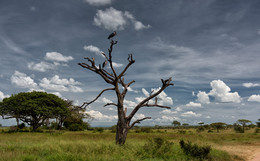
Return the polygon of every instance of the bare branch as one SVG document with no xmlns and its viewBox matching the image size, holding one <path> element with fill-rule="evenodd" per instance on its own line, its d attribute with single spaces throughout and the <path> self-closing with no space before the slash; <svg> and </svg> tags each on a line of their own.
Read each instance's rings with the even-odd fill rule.
<svg viewBox="0 0 260 161">
<path fill-rule="evenodd" d="M 135 114 L 140 108 L 148 105 L 148 101 L 152 99 L 158 95 L 162 92 L 165 91 L 163 90 L 169 86 L 171 86 L 174 84 L 172 83 L 171 82 L 172 78 L 170 78 L 166 80 L 161 79 L 162 83 L 162 87 L 156 92 L 152 94 L 148 97 L 139 103 L 129 115 L 127 118 L 129 120 L 133 119 L 132 118 Z M 157 104 L 155 107 L 159 107 Z"/>
<path fill-rule="evenodd" d="M 128 90 L 127 88 L 133 83 L 136 81 L 134 80 L 132 80 L 132 81 L 127 84 L 126 84 L 122 81 L 120 82 L 124 88 L 124 91 L 122 93 L 123 98 L 124 98 Z"/>
<path fill-rule="evenodd" d="M 140 123 L 142 121 L 146 119 L 151 119 L 151 117 L 144 117 L 146 118 L 139 119 L 133 122 L 129 128 L 130 130 L 133 126 L 134 128 L 134 126 L 136 123 Z"/>
<path fill-rule="evenodd" d="M 157 107 L 164 108 L 171 109 L 171 107 L 162 105 L 154 104 L 143 104 L 145 105 L 141 105 L 141 107 Z"/>
<path fill-rule="evenodd" d="M 117 104 L 113 103 L 108 103 L 103 106 L 104 107 L 112 105 L 117 107 Z"/>
<path fill-rule="evenodd" d="M 115 90 L 115 88 L 108 88 L 101 91 L 99 94 L 96 98 L 89 102 L 84 102 L 83 105 L 81 106 L 82 109 L 83 107 L 86 108 L 86 106 L 90 105 L 91 103 L 95 102 L 106 91 L 108 91 L 108 90 Z M 85 106 L 85 107 L 84 107 Z"/>
<path fill-rule="evenodd" d="M 117 44 L 117 41 L 115 41 L 111 40 L 110 45 L 111 43 L 109 50 L 108 48 L 109 55 L 109 59 L 108 60 L 110 64 L 110 67 L 113 72 L 115 78 L 117 78 L 117 75 L 114 69 L 112 61 L 112 55 L 113 45 Z"/>
<path fill-rule="evenodd" d="M 135 61 L 136 60 L 133 60 L 132 54 L 129 54 L 128 61 L 130 62 L 128 64 L 120 74 L 118 77 L 119 78 L 120 78 L 124 75 L 127 70 Z"/>
</svg>

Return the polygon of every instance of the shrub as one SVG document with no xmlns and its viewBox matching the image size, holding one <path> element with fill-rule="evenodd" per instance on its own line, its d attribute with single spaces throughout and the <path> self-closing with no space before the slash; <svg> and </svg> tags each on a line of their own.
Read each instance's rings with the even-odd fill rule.
<svg viewBox="0 0 260 161">
<path fill-rule="evenodd" d="M 181 148 L 186 155 L 191 155 L 189 156 L 195 157 L 200 159 L 204 159 L 207 158 L 211 150 L 211 147 L 209 146 L 199 146 L 196 144 L 192 144 L 189 140 L 186 144 L 184 140 L 180 140 L 180 144 Z"/>
<path fill-rule="evenodd" d="M 186 131 L 184 130 L 178 130 L 178 133 L 181 134 L 186 134 Z"/>
<path fill-rule="evenodd" d="M 260 129 L 258 127 L 256 130 L 255 128 L 255 133 L 260 133 Z"/>
<path fill-rule="evenodd" d="M 213 130 L 209 129 L 208 132 L 209 133 L 213 133 Z"/>
<path fill-rule="evenodd" d="M 94 129 L 94 132 L 99 132 L 100 133 L 104 132 L 104 128 L 100 127 L 98 127 Z"/>
<path fill-rule="evenodd" d="M 156 138 L 150 139 L 149 139 L 147 143 L 143 146 L 141 151 L 139 151 L 139 155 L 143 155 L 146 158 L 152 157 L 153 158 L 167 158 L 171 156 L 172 150 L 171 152 L 173 143 L 170 142 L 166 140 L 159 137 Z"/>
<path fill-rule="evenodd" d="M 234 124 L 233 127 L 234 125 L 234 130 L 239 133 L 244 133 L 244 128 L 238 124 Z"/>
<path fill-rule="evenodd" d="M 201 126 L 199 127 L 198 127 L 196 131 L 199 132 L 201 132 L 205 130 L 205 128 Z"/>
</svg>

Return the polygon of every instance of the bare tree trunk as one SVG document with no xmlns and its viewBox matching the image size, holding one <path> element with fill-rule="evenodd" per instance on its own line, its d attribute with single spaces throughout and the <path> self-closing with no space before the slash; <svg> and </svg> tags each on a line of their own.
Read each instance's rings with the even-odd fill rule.
<svg viewBox="0 0 260 161">
<path fill-rule="evenodd" d="M 91 71 L 96 73 L 102 77 L 107 84 L 110 84 L 114 87 L 104 89 L 100 92 L 96 98 L 89 102 L 84 102 L 81 107 L 85 107 L 96 101 L 104 92 L 109 91 L 115 91 L 117 98 L 117 103 L 108 103 L 103 106 L 109 106 L 111 105 L 117 107 L 118 113 L 118 118 L 116 136 L 116 144 L 120 145 L 124 145 L 127 137 L 128 132 L 135 124 L 140 122 L 146 119 L 151 119 L 151 117 L 145 117 L 141 119 L 137 119 L 130 124 L 131 121 L 134 116 L 139 110 L 140 108 L 145 107 L 154 107 L 165 108 L 170 109 L 170 107 L 162 105 L 157 105 L 157 97 L 163 90 L 169 86 L 173 86 L 172 79 L 170 78 L 165 80 L 161 79 L 162 85 L 160 89 L 156 92 L 151 92 L 151 95 L 140 102 L 133 109 L 127 117 L 126 114 L 126 108 L 124 109 L 123 103 L 128 90 L 127 89 L 131 84 L 135 82 L 133 79 L 131 82 L 125 83 L 124 78 L 125 74 L 127 70 L 135 61 L 133 58 L 132 54 L 128 54 L 128 63 L 122 71 L 118 74 L 115 70 L 113 66 L 112 58 L 112 54 L 113 46 L 118 42 L 111 40 L 110 44 L 110 48 L 108 50 L 108 55 L 102 53 L 105 58 L 104 64 L 95 65 L 95 59 L 87 57 L 83 58 L 88 60 L 89 64 L 85 63 L 79 63 L 79 65 Z M 108 62 L 112 72 L 108 72 L 105 67 Z M 149 100 L 153 100 L 151 99 L 156 99 L 153 104 L 149 103 Z M 120 91 L 121 87 L 123 87 L 123 92 Z"/>
</svg>

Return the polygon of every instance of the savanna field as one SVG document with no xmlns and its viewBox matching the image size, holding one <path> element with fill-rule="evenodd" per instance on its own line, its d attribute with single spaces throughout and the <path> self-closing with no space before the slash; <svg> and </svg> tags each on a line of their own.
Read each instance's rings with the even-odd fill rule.
<svg viewBox="0 0 260 161">
<path fill-rule="evenodd" d="M 124 161 L 147 160 L 174 160 L 178 161 L 195 160 L 229 161 L 232 160 L 250 160 L 252 155 L 256 152 L 260 151 L 260 134 L 255 132 L 257 128 L 253 128 L 243 133 L 236 133 L 233 129 L 221 130 L 217 133 L 216 131 L 210 132 L 206 131 L 198 132 L 195 128 L 187 129 L 153 129 L 145 132 L 133 130 L 129 132 L 128 137 L 124 146 L 119 146 L 115 144 L 115 134 L 110 130 L 97 130 L 76 132 L 62 131 L 46 131 L 30 133 L 31 132 L 22 132 L 8 133 L 6 128 L 2 128 L 2 133 L 0 133 L 0 161 L 20 160 L 29 161 L 40 160 L 52 161 L 56 160 L 71 161 L 85 160 L 94 161 L 115 161 L 120 160 Z M 195 157 L 184 152 L 179 143 L 182 139 L 186 142 L 190 141 L 191 145 L 196 145 L 200 147 L 210 146 L 210 153 L 205 157 Z"/>
</svg>

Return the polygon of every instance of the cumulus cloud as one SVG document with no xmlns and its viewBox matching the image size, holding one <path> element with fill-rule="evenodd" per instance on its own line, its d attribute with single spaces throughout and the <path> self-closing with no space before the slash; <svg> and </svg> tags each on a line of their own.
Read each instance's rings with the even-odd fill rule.
<svg viewBox="0 0 260 161">
<path fill-rule="evenodd" d="M 63 56 L 62 54 L 55 52 L 47 52 L 44 58 L 46 60 L 52 61 L 52 63 L 50 63 L 45 61 L 41 61 L 40 63 L 31 62 L 27 64 L 27 67 L 31 70 L 39 71 L 42 72 L 46 72 L 48 70 L 52 70 L 57 68 L 55 67 L 62 66 L 69 66 L 65 63 L 67 62 L 74 59 L 73 57 L 69 56 Z M 64 63 L 59 63 L 62 62 Z"/>
<path fill-rule="evenodd" d="M 100 6 L 107 5 L 112 3 L 112 0 L 86 0 L 84 1 L 91 5 L 96 6 Z"/>
<path fill-rule="evenodd" d="M 130 87 L 129 87 L 126 89 L 130 92 L 139 93 L 139 91 L 137 90 L 135 90 Z"/>
<path fill-rule="evenodd" d="M 248 99 L 248 101 L 253 102 L 260 102 L 260 95 L 251 95 Z"/>
<path fill-rule="evenodd" d="M 201 104 L 200 103 L 196 103 L 191 101 L 191 103 L 190 101 L 187 105 L 186 103 L 186 106 L 191 107 L 201 107 Z"/>
<path fill-rule="evenodd" d="M 102 52 L 98 47 L 91 45 L 86 46 L 86 45 L 82 48 L 84 48 L 84 50 L 92 52 L 99 56 L 102 56 L 105 57 L 101 54 Z"/>
<path fill-rule="evenodd" d="M 98 111 L 92 110 L 89 111 L 85 113 L 89 114 L 92 118 L 93 116 L 94 120 L 99 121 L 104 121 L 109 122 L 116 121 L 118 117 L 117 115 L 105 115 Z"/>
<path fill-rule="evenodd" d="M 247 88 L 260 86 L 260 84 L 256 83 L 243 83 L 243 86 Z"/>
<path fill-rule="evenodd" d="M 156 102 L 160 105 L 172 105 L 173 103 L 173 101 L 171 97 L 169 97 L 164 91 L 160 93 L 157 97 L 158 102 Z M 135 99 L 138 103 L 144 100 L 145 98 L 150 96 L 149 92 L 143 88 L 142 89 L 142 93 L 147 97 L 136 97 Z M 159 88 L 152 88 L 151 90 L 151 94 L 155 93 L 160 90 L 160 86 Z M 153 103 L 154 103 L 154 100 L 151 100 L 148 102 Z"/>
<path fill-rule="evenodd" d="M 125 99 L 124 102 L 124 106 L 128 108 L 133 109 L 137 104 L 135 102 L 128 100 Z"/>
<path fill-rule="evenodd" d="M 1 102 L 4 98 L 11 97 L 9 95 L 5 95 L 1 90 L 0 92 L 0 100 Z"/>
<path fill-rule="evenodd" d="M 30 70 L 41 71 L 39 72 L 44 72 L 51 69 L 55 69 L 56 66 L 53 64 L 46 62 L 43 61 L 39 63 L 31 62 L 27 64 L 29 65 L 27 65 Z"/>
<path fill-rule="evenodd" d="M 200 103 L 205 104 L 209 104 L 210 102 L 209 97 L 207 93 L 203 91 L 199 91 L 198 95 L 197 93 L 198 100 Z"/>
<path fill-rule="evenodd" d="M 56 52 L 47 52 L 45 56 L 45 60 L 49 60 L 57 62 L 67 62 L 74 59 L 72 56 L 64 56 L 60 53 Z"/>
<path fill-rule="evenodd" d="M 95 17 L 94 18 L 94 24 L 97 26 L 104 28 L 108 30 L 124 30 L 127 24 L 133 24 L 135 30 L 137 30 L 146 29 L 152 27 L 149 25 L 145 26 L 142 22 L 136 20 L 134 16 L 129 12 L 127 11 L 123 12 L 119 10 L 117 10 L 112 7 L 110 7 L 103 11 L 104 10 L 98 10 Z"/>
<path fill-rule="evenodd" d="M 163 114 L 176 114 L 178 112 L 176 111 L 172 111 L 168 109 L 166 109 L 158 113 Z"/>
<path fill-rule="evenodd" d="M 103 99 L 102 97 L 102 103 L 108 104 L 106 103 L 112 103 L 112 101 L 104 97 Z"/>
<path fill-rule="evenodd" d="M 112 64 L 114 68 L 118 68 L 123 66 L 124 65 L 119 63 L 113 62 L 112 63 Z"/>
<path fill-rule="evenodd" d="M 158 104 L 163 105 L 172 105 L 173 103 L 173 102 L 172 98 L 167 95 L 163 90 L 157 97 L 158 97 Z M 158 88 L 153 88 L 151 89 L 152 93 L 155 93 L 161 89 L 160 87 Z"/>
<path fill-rule="evenodd" d="M 79 92 L 83 92 L 83 89 L 80 89 L 82 88 L 75 86 L 81 83 L 76 81 L 72 78 L 66 79 L 60 79 L 58 75 L 56 75 L 51 78 L 52 79 L 44 78 L 41 80 L 39 85 L 45 89 L 53 91 L 68 91 L 76 93 Z"/>
<path fill-rule="evenodd" d="M 163 115 L 161 118 L 157 118 L 156 117 L 155 122 L 161 123 L 159 124 L 171 123 L 175 120 L 180 120 L 180 118 L 176 117 L 167 116 Z"/>
<path fill-rule="evenodd" d="M 202 115 L 200 114 L 196 114 L 196 113 L 192 111 L 188 111 L 181 114 L 182 117 L 199 117 Z"/>
<path fill-rule="evenodd" d="M 33 89 L 37 89 L 37 83 L 35 83 L 33 79 L 25 74 L 26 73 L 22 73 L 18 71 L 14 71 L 16 72 L 11 76 L 11 83 L 17 86 L 17 87 L 24 88 Z"/>
<path fill-rule="evenodd" d="M 232 93 L 231 90 L 223 81 L 219 80 L 213 80 L 210 84 L 212 88 L 212 89 L 208 94 L 208 95 L 215 97 L 216 101 L 218 101 L 224 103 L 229 103 L 227 102 L 234 103 L 239 103 L 241 102 L 241 98 L 237 92 Z"/>
</svg>

